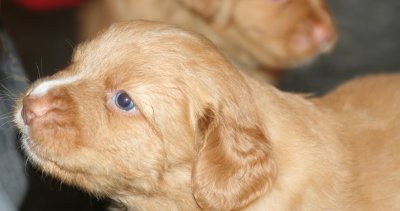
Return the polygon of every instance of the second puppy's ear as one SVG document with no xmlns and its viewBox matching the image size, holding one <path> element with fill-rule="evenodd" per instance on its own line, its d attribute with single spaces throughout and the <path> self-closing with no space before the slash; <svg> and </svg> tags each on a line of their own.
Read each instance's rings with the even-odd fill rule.
<svg viewBox="0 0 400 211">
<path fill-rule="evenodd" d="M 231 0 L 180 0 L 185 6 L 194 11 L 207 20 L 212 22 L 218 25 L 218 26 L 222 26 L 228 23 L 231 17 L 234 4 L 235 1 Z"/>
<path fill-rule="evenodd" d="M 195 199 L 200 207 L 205 210 L 235 210 L 245 207 L 251 202 L 267 191 L 273 182 L 277 171 L 275 163 L 271 155 L 271 144 L 258 124 L 258 116 L 254 113 L 246 115 L 240 112 L 247 111 L 251 111 L 254 105 L 250 103 L 245 103 L 247 108 L 237 106 L 235 102 L 231 102 L 223 104 L 220 109 L 210 108 L 206 109 L 199 121 L 198 126 L 203 136 L 197 159 L 194 166 L 192 174 L 192 187 Z"/>
</svg>

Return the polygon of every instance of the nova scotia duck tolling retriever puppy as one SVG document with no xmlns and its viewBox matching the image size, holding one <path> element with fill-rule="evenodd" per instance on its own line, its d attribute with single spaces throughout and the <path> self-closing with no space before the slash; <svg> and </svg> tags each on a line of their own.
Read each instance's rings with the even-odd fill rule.
<svg viewBox="0 0 400 211">
<path fill-rule="evenodd" d="M 276 83 L 283 72 L 287 69 L 297 67 L 315 60 L 320 54 L 330 52 L 337 40 L 337 32 L 333 17 L 325 0 L 95 0 L 86 2 L 79 13 L 80 33 L 83 40 L 94 36 L 100 31 L 115 22 L 122 21 L 140 19 L 164 22 L 201 34 L 212 41 L 225 56 L 241 70 L 257 80 L 262 82 Z"/>
<path fill-rule="evenodd" d="M 77 186 L 97 196 L 110 198 L 123 210 L 277 210 L 317 210 L 400 210 L 400 75 L 378 75 L 359 78 L 344 84 L 331 93 L 321 98 L 306 99 L 301 95 L 282 92 L 269 85 L 262 85 L 240 73 L 210 42 L 198 35 L 163 24 L 143 21 L 116 23 L 102 34 L 77 48 L 68 67 L 54 75 L 36 81 L 19 100 L 15 114 L 15 121 L 22 134 L 22 146 L 29 159 L 35 166 L 66 183 Z"/>
</svg>

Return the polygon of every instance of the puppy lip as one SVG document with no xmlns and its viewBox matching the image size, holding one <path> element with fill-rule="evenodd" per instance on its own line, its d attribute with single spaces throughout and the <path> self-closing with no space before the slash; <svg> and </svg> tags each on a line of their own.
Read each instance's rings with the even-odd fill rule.
<svg viewBox="0 0 400 211">
<path fill-rule="evenodd" d="M 32 155 L 37 159 L 34 159 L 36 164 L 40 166 L 45 166 L 50 165 L 54 167 L 59 171 L 61 171 L 72 175 L 77 174 L 94 175 L 90 172 L 88 172 L 77 169 L 72 169 L 65 166 L 54 160 L 49 158 L 36 150 L 32 143 L 33 139 L 27 139 L 23 142 L 25 142 L 26 151 L 32 156 Z"/>
<path fill-rule="evenodd" d="M 44 154 L 40 152 L 41 151 L 36 148 L 40 148 L 39 146 L 35 146 L 34 141 L 35 143 L 35 140 L 31 138 L 27 138 L 22 140 L 25 147 L 25 151 L 27 151 L 29 155 L 33 155 L 36 159 L 35 158 L 36 163 L 50 162 L 57 166 L 61 169 L 65 169 L 60 166 L 63 166 L 59 164 L 55 161 Z"/>
<path fill-rule="evenodd" d="M 25 150 L 29 152 L 30 154 L 34 154 L 33 155 L 41 160 L 44 159 L 42 155 L 40 155 L 35 148 L 35 147 L 32 143 L 33 140 L 30 138 L 26 138 L 28 139 L 24 139 L 25 146 L 26 148 Z"/>
</svg>

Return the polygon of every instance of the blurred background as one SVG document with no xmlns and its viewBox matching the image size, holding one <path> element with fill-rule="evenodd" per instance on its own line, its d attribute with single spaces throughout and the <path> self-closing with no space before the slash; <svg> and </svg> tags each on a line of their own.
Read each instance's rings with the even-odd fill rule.
<svg viewBox="0 0 400 211">
<path fill-rule="evenodd" d="M 280 89 L 289 91 L 322 94 L 332 89 L 340 83 L 354 77 L 370 73 L 396 72 L 400 71 L 400 1 L 396 0 L 326 0 L 329 8 L 333 15 L 339 35 L 338 43 L 331 53 L 320 56 L 313 62 L 285 72 L 279 80 L 277 85 Z M 38 78 L 54 73 L 68 65 L 73 49 L 79 42 L 79 38 L 77 14 L 80 6 L 80 1 L 69 0 L 65 6 L 53 9 L 39 9 L 9 0 L 2 0 L 0 13 L 4 28 L 12 40 L 28 78 L 32 81 Z M 75 188 L 60 184 L 59 182 L 32 169 L 30 165 L 26 165 L 24 174 L 29 182 L 20 210 L 25 211 L 48 211 L 105 210 L 108 201 L 94 198 Z M 4 172 L 0 168 L 0 177 Z"/>
</svg>

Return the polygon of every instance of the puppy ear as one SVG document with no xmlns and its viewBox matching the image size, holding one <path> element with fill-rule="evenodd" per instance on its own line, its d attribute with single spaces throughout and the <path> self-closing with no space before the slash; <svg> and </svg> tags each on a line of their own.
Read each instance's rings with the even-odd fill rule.
<svg viewBox="0 0 400 211">
<path fill-rule="evenodd" d="M 194 11 L 207 20 L 211 21 L 218 26 L 223 26 L 228 23 L 231 17 L 234 4 L 235 1 L 229 0 L 200 0 L 202 1 L 196 0 L 180 0 L 185 6 Z"/>
<path fill-rule="evenodd" d="M 200 119 L 198 125 L 202 134 L 202 143 L 200 143 L 198 157 L 193 168 L 192 177 L 192 187 L 194 196 L 199 206 L 206 210 L 233 210 L 245 207 L 251 202 L 267 191 L 271 185 L 275 177 L 276 169 L 275 163 L 271 157 L 271 147 L 269 142 L 259 125 L 257 125 L 257 116 L 254 111 L 250 115 L 241 114 L 241 108 L 233 105 L 238 109 L 233 109 L 228 107 L 217 110 L 208 108 Z"/>
</svg>

